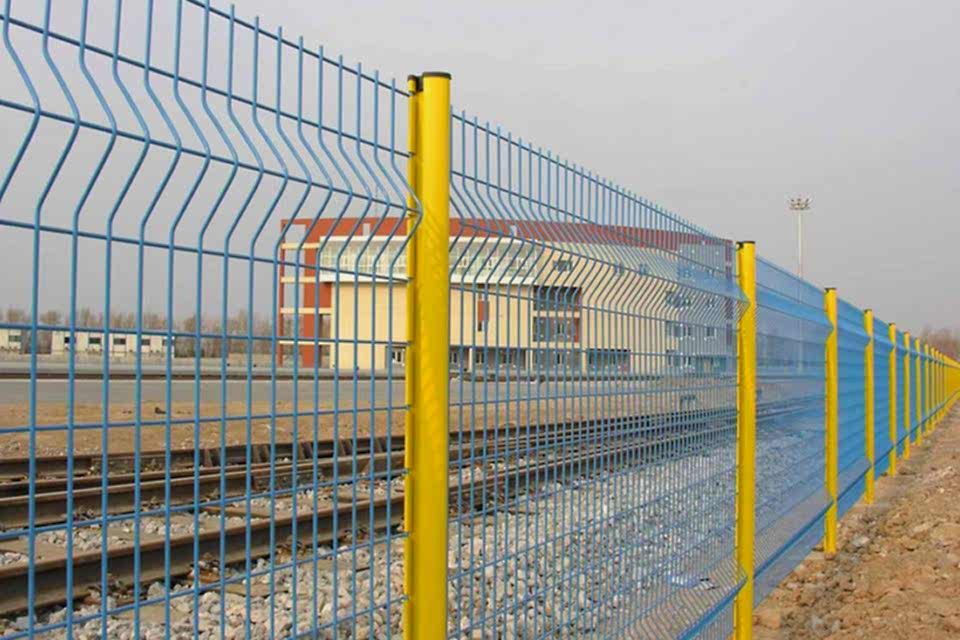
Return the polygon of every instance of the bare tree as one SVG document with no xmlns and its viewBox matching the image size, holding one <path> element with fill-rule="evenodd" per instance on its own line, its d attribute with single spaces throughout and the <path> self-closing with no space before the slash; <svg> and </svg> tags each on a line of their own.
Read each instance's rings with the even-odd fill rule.
<svg viewBox="0 0 960 640">
<path fill-rule="evenodd" d="M 920 334 L 920 339 L 924 342 L 932 346 L 948 356 L 954 358 L 960 357 L 960 330 L 944 328 L 934 329 L 927 327 Z"/>
<path fill-rule="evenodd" d="M 77 310 L 76 315 L 76 324 L 78 327 L 89 328 L 101 328 L 103 325 L 103 312 L 95 311 L 87 307 L 84 307 Z"/>
<path fill-rule="evenodd" d="M 29 318 L 27 312 L 22 309 L 10 307 L 6 311 L 6 322 L 13 324 L 26 324 Z"/>
</svg>

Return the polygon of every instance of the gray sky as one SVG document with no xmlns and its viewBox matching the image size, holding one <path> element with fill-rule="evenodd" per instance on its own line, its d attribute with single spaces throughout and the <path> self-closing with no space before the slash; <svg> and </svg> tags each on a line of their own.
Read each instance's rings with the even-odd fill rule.
<svg viewBox="0 0 960 640">
<path fill-rule="evenodd" d="M 259 15 L 268 26 L 280 24 L 399 80 L 416 70 L 449 70 L 454 76 L 454 104 L 495 122 L 617 182 L 724 236 L 756 240 L 761 254 L 792 269 L 796 259 L 794 221 L 786 212 L 788 196 L 801 193 L 813 197 L 814 209 L 806 225 L 806 274 L 817 284 L 837 286 L 843 296 L 859 306 L 872 306 L 880 317 L 917 330 L 927 324 L 960 326 L 960 299 L 954 294 L 960 265 L 958 203 L 960 199 L 960 5 L 955 0 L 826 2 L 817 0 L 605 2 L 429 2 L 421 0 L 319 4 L 302 0 L 237 0 L 237 14 Z"/>
<path fill-rule="evenodd" d="M 250 19 L 259 14 L 265 28 L 284 26 L 288 39 L 303 35 L 308 49 L 324 44 L 326 54 L 403 81 L 408 73 L 443 69 L 454 74 L 453 104 L 652 200 L 721 236 L 757 240 L 761 255 L 791 269 L 795 267 L 795 220 L 787 213 L 787 198 L 800 194 L 813 197 L 813 210 L 806 223 L 805 275 L 817 284 L 837 286 L 843 297 L 915 332 L 927 325 L 959 326 L 960 300 L 952 293 L 960 259 L 953 242 L 958 230 L 960 147 L 960 7 L 955 0 L 930 0 L 912 5 L 890 1 L 642 2 L 593 5 L 553 2 L 362 2 L 323 4 L 301 0 L 236 0 L 237 17 Z M 69 126 L 44 119 L 0 207 L 0 217 L 30 224 L 38 197 L 70 133 Z M 107 135 L 83 129 L 44 206 L 43 223 L 67 229 L 80 192 L 106 147 Z M 244 306 L 247 285 L 245 265 L 231 266 L 229 286 L 221 286 L 221 262 L 211 257 L 203 267 L 203 297 L 195 296 L 196 267 L 190 253 L 179 253 L 174 274 L 175 314 L 186 314 L 202 297 L 204 314 L 220 308 L 219 292 L 230 291 L 229 307 Z M 105 234 L 107 215 L 139 151 L 139 143 L 120 140 L 82 211 L 79 227 Z M 29 306 L 30 230 L 6 225 L 0 235 L 0 272 L 7 274 L 2 305 Z M 71 252 L 68 234 L 43 233 L 39 307 L 67 309 Z M 154 146 L 116 219 L 115 232 L 133 239 L 171 154 Z M 41 54 L 38 34 L 14 26 L 12 38 L 47 110 L 67 115 L 71 112 Z M 195 157 L 182 160 L 146 228 L 146 237 L 164 244 L 201 162 Z M 102 306 L 105 292 L 103 241 L 83 240 L 78 249 L 79 305 Z M 196 247 L 200 227 L 229 173 L 221 163 L 205 174 L 175 239 Z M 53 43 L 51 51 L 86 119 L 103 124 L 107 121 L 78 67 L 76 47 Z M 129 309 L 138 283 L 136 245 L 114 244 L 111 293 L 116 304 Z M 111 75 L 108 57 L 90 56 L 90 68 L 124 131 L 140 130 Z M 148 248 L 144 259 L 145 307 L 164 309 L 168 251 Z M 280 184 L 267 178 L 240 224 L 230 250 L 242 255 Z M 155 2 L 154 64 L 171 69 L 175 2 Z M 235 184 L 211 224 L 205 248 L 220 249 L 251 178 L 249 172 Z M 184 12 L 182 73 L 198 78 L 203 13 L 193 5 Z M 139 60 L 142 55 L 144 2 L 125 2 L 120 51 Z M 115 0 L 91 0 L 88 41 L 111 49 Z M 0 128 L 0 158 L 11 159 L 29 126 L 28 114 L 4 108 Z M 166 129 L 134 68 L 119 71 L 154 134 Z M 210 85 L 224 87 L 226 30 L 222 18 L 211 28 Z M 24 105 L 31 102 L 9 55 L 0 55 L 0 87 L 4 98 Z M 257 254 L 272 254 L 280 217 L 295 208 L 298 192 L 291 187 L 264 228 Z M 80 2 L 55 1 L 52 28 L 78 37 Z M 240 95 L 250 92 L 249 37 L 238 35 L 237 90 Z M 254 309 L 270 309 L 271 265 L 259 266 Z M 14 0 L 14 17 L 42 25 L 43 3 Z M 295 105 L 295 61 L 287 54 L 282 85 L 286 110 Z M 154 75 L 154 87 L 163 103 L 177 111 L 170 83 Z M 200 148 L 182 114 L 171 113 L 188 147 Z M 208 118 L 201 124 L 218 154 L 227 154 Z M 186 88 L 183 96 L 193 114 L 201 114 L 198 91 Z M 269 50 L 259 59 L 262 78 L 273 75 Z M 259 99 L 273 105 L 273 89 L 265 79 Z M 212 107 L 224 121 L 225 101 L 213 99 Z M 306 211 L 321 198 L 316 191 L 307 200 Z"/>
</svg>

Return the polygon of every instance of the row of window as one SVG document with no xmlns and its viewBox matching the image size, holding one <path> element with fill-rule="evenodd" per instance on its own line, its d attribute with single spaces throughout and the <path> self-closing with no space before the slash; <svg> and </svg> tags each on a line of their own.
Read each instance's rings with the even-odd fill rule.
<svg viewBox="0 0 960 640">
<path fill-rule="evenodd" d="M 717 327 L 711 326 L 700 326 L 678 322 L 668 321 L 666 325 L 667 336 L 677 338 L 687 338 L 694 337 L 715 338 L 717 335 Z"/>
<path fill-rule="evenodd" d="M 167 346 L 168 342 L 167 338 L 154 337 L 148 336 L 141 336 L 139 342 L 140 348 L 158 346 Z M 112 346 L 117 347 L 124 347 L 128 345 L 128 336 L 123 335 L 119 336 L 112 336 L 111 341 Z M 103 341 L 103 336 L 89 336 L 87 340 L 89 347 L 102 347 Z M 69 334 L 63 337 L 63 343 L 65 347 L 69 346 L 71 342 Z M 129 338 L 131 345 L 134 340 Z"/>
<path fill-rule="evenodd" d="M 584 363 L 590 371 L 615 372 L 629 372 L 631 356 L 629 350 L 611 349 L 590 349 L 583 351 L 575 349 L 552 349 L 502 348 L 451 346 L 449 354 L 450 369 L 461 370 L 468 367 L 474 370 L 493 369 L 539 370 L 546 372 L 580 371 Z M 401 365 L 405 363 L 405 346 L 391 347 L 390 362 Z"/>
<path fill-rule="evenodd" d="M 579 318 L 565 317 L 533 317 L 533 341 L 559 342 L 574 342 L 579 341 Z"/>
</svg>

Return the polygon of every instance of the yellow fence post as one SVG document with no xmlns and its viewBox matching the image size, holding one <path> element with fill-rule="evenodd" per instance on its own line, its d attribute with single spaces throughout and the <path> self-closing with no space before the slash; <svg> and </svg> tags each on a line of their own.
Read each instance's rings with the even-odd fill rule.
<svg viewBox="0 0 960 640">
<path fill-rule="evenodd" d="M 924 428 L 924 433 L 928 435 L 930 430 L 930 388 L 929 345 L 921 342 L 920 353 L 923 375 L 922 412 Z"/>
<path fill-rule="evenodd" d="M 925 389 L 926 412 L 928 427 L 928 431 L 931 431 L 934 425 L 933 420 L 934 410 L 933 397 L 933 393 L 934 386 L 933 381 L 932 350 L 930 344 L 925 344 L 925 370 L 927 383 Z"/>
<path fill-rule="evenodd" d="M 903 336 L 905 351 L 903 358 L 904 374 L 904 419 L 906 434 L 904 442 L 904 459 L 910 459 L 912 434 L 911 425 L 912 418 L 911 403 L 911 379 L 910 336 L 909 332 L 904 332 Z"/>
<path fill-rule="evenodd" d="M 891 323 L 888 328 L 888 337 L 892 345 L 888 358 L 888 367 L 889 427 L 889 436 L 892 443 L 892 449 L 889 456 L 889 476 L 897 476 L 897 448 L 898 444 L 897 423 L 898 418 L 897 385 L 897 346 L 896 323 Z"/>
<path fill-rule="evenodd" d="M 736 465 L 737 494 L 735 542 L 738 562 L 746 575 L 745 583 L 737 596 L 734 613 L 735 635 L 736 640 L 750 640 L 752 636 L 754 588 L 755 500 L 756 428 L 756 265 L 755 244 L 751 242 L 738 242 L 737 260 L 739 284 L 748 305 L 739 321 L 738 342 L 737 446 Z"/>
<path fill-rule="evenodd" d="M 826 288 L 825 293 L 825 313 L 831 328 L 825 344 L 826 373 L 825 388 L 826 393 L 825 404 L 826 411 L 825 422 L 825 483 L 830 503 L 826 513 L 823 547 L 826 553 L 835 553 L 837 548 L 838 490 L 838 341 L 837 295 L 836 288 Z"/>
<path fill-rule="evenodd" d="M 914 383 L 915 405 L 915 416 L 917 428 L 916 445 L 921 446 L 923 442 L 923 432 L 922 411 L 923 407 L 922 392 L 922 371 L 921 344 L 919 338 L 914 338 L 914 368 L 915 376 Z"/>
<path fill-rule="evenodd" d="M 405 386 L 408 408 L 405 429 L 405 453 L 408 472 L 405 481 L 405 584 L 404 637 L 410 640 L 432 640 L 446 636 L 448 469 L 449 319 L 448 315 L 450 218 L 449 213 L 450 131 L 450 75 L 445 73 L 426 73 L 412 80 L 411 117 L 416 119 L 411 134 L 412 169 L 410 179 L 422 209 L 412 252 L 408 254 L 408 341 Z"/>
<path fill-rule="evenodd" d="M 869 466 L 865 480 L 865 500 L 866 504 L 872 504 L 874 500 L 875 450 L 875 417 L 874 396 L 875 392 L 874 385 L 874 330 L 873 313 L 871 309 L 867 309 L 863 313 L 864 330 L 869 338 L 864 352 L 865 404 L 865 451 Z"/>
</svg>

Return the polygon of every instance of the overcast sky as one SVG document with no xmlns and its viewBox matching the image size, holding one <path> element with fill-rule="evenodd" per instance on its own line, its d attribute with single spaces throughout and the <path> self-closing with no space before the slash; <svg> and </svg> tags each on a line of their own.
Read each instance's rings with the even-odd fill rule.
<svg viewBox="0 0 960 640">
<path fill-rule="evenodd" d="M 787 198 L 795 193 L 813 197 L 813 209 L 805 228 L 806 273 L 816 284 L 836 286 L 854 304 L 873 307 L 879 316 L 917 330 L 926 324 L 960 326 L 958 230 L 960 223 L 960 4 L 954 0 L 856 0 L 838 3 L 814 0 L 601 2 L 429 1 L 422 0 L 319 3 L 302 0 L 237 0 L 237 14 L 260 15 L 266 25 L 280 25 L 398 79 L 418 70 L 446 70 L 453 74 L 454 103 L 588 167 L 724 236 L 756 240 L 761 254 L 785 266 L 796 267 L 795 221 L 787 212 Z"/>
<path fill-rule="evenodd" d="M 837 286 L 842 297 L 914 332 L 928 325 L 960 326 L 960 302 L 955 281 L 960 265 L 956 243 L 960 194 L 960 4 L 956 0 L 823 2 L 804 0 L 597 3 L 488 1 L 483 2 L 236 0 L 238 18 L 260 17 L 264 28 L 283 26 L 287 39 L 303 35 L 308 50 L 324 44 L 326 54 L 403 81 L 409 73 L 433 69 L 452 72 L 454 105 L 654 201 L 723 237 L 757 240 L 760 254 L 792 270 L 796 263 L 795 219 L 787 212 L 788 197 L 801 194 L 814 200 L 805 224 L 805 275 L 820 286 Z M 44 119 L 0 207 L 0 215 L 30 224 L 39 195 L 71 131 L 67 125 Z M 83 130 L 45 205 L 43 223 L 67 229 L 81 190 L 106 147 L 107 134 Z M 121 139 L 82 212 L 80 226 L 104 233 L 109 209 L 139 151 L 139 143 Z M 30 306 L 30 227 L 5 226 L 0 238 L 0 271 L 7 273 L 4 305 Z M 68 308 L 70 244 L 68 234 L 43 233 L 40 308 Z M 116 232 L 132 238 L 170 158 L 170 151 L 153 148 L 118 217 Z M 41 95 L 43 107 L 68 117 L 70 112 L 40 51 L 38 35 L 15 25 L 11 38 Z M 150 222 L 147 237 L 163 243 L 200 164 L 196 157 L 183 160 Z M 84 240 L 79 250 L 79 304 L 103 305 L 103 241 Z M 81 117 L 107 122 L 78 67 L 76 47 L 54 42 L 51 51 L 80 105 Z M 195 247 L 204 212 L 228 177 L 222 162 L 205 174 L 177 240 Z M 113 303 L 130 308 L 138 279 L 135 245 L 114 244 Z M 140 130 L 110 74 L 109 57 L 90 56 L 91 70 L 125 130 Z M 174 37 L 173 2 L 155 2 L 154 63 L 169 68 Z M 168 253 L 154 248 L 146 258 L 146 308 L 163 309 Z M 142 54 L 144 2 L 124 2 L 121 52 L 139 59 Z M 0 124 L 0 153 L 9 163 L 29 127 L 29 113 L 6 108 Z M 111 50 L 115 0 L 90 0 L 90 41 Z M 193 308 L 195 270 L 190 254 L 179 254 L 175 278 L 177 316 Z M 196 73 L 203 13 L 192 6 L 184 19 L 184 74 Z M 0 55 L 0 85 L 4 98 L 29 106 L 30 99 L 9 54 Z M 209 246 L 220 246 L 246 187 L 237 182 L 208 234 Z M 226 32 L 219 18 L 210 53 L 211 84 L 223 86 Z M 52 29 L 78 34 L 80 2 L 56 1 Z M 279 186 L 266 181 L 243 222 L 249 235 Z M 218 309 L 219 263 L 204 266 L 204 311 Z M 292 211 L 297 194 L 290 188 L 263 238 L 269 256 L 283 211 Z M 15 0 L 13 16 L 42 25 L 43 3 Z M 121 73 L 142 108 L 149 103 L 138 70 L 122 66 Z M 263 265 L 254 309 L 270 308 L 271 265 Z M 242 265 L 231 271 L 231 306 L 243 304 L 247 281 Z M 287 54 L 284 105 L 292 109 L 295 64 Z M 154 87 L 168 106 L 175 104 L 168 82 L 154 75 Z M 238 83 L 246 82 L 251 64 L 237 53 Z M 144 113 L 155 133 L 165 128 L 156 113 Z M 263 78 L 272 76 L 268 51 L 260 58 Z M 200 113 L 196 91 L 184 91 L 194 113 Z M 178 114 L 172 114 L 187 137 L 191 128 Z M 260 99 L 273 104 L 266 81 Z M 207 136 L 218 138 L 207 121 Z"/>
</svg>

